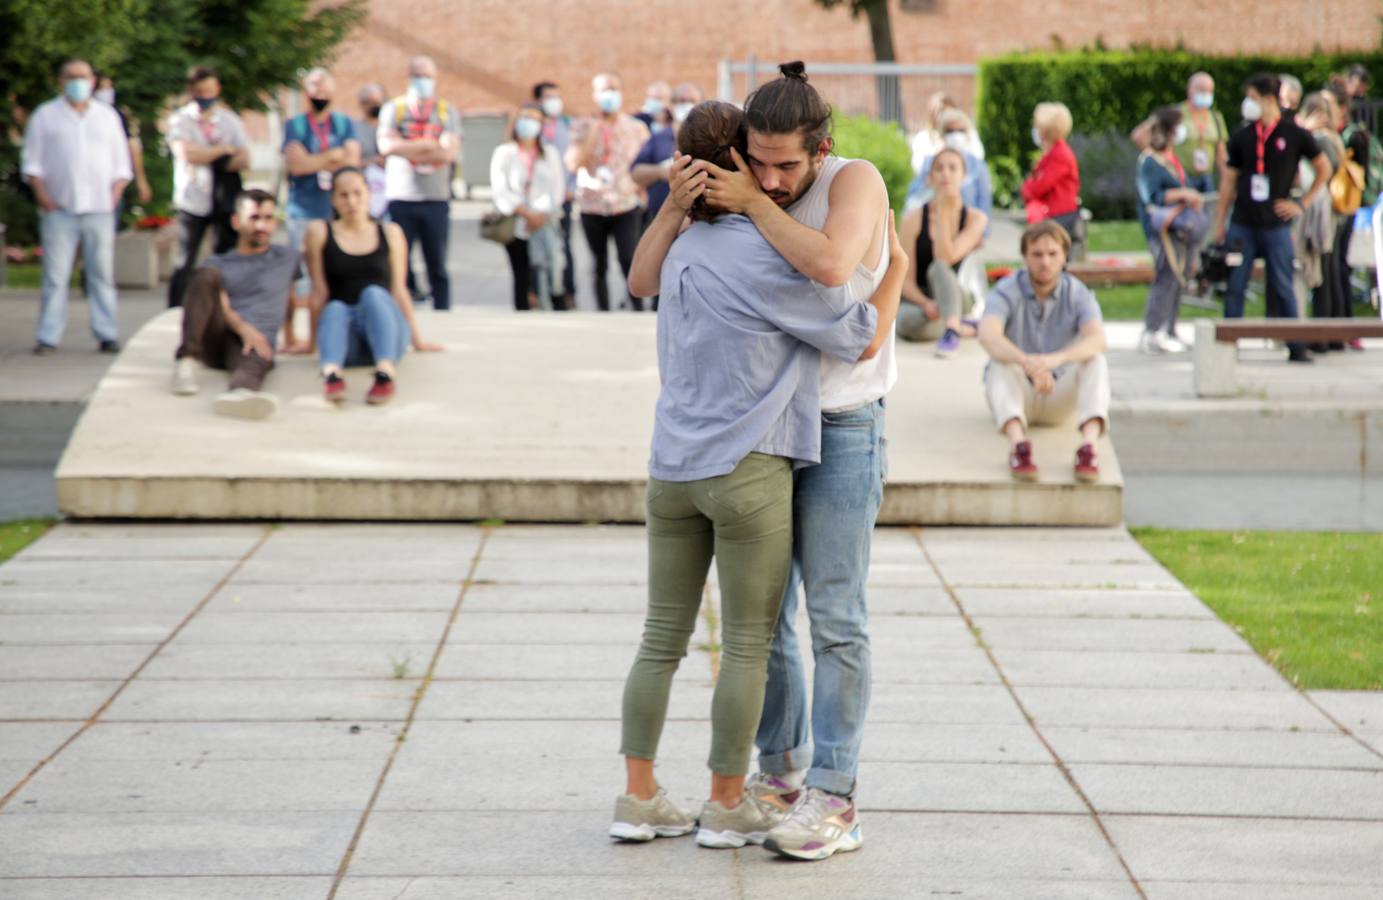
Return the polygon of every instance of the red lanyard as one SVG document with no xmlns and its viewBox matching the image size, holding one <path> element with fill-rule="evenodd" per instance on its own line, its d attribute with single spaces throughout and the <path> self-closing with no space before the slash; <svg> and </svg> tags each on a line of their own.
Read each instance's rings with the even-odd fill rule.
<svg viewBox="0 0 1383 900">
<path fill-rule="evenodd" d="M 1183 165 L 1173 151 L 1169 149 L 1165 155 L 1167 159 L 1175 169 L 1180 183 L 1185 186 L 1186 178 Z"/>
<path fill-rule="evenodd" d="M 330 148 L 331 124 L 330 114 L 325 121 L 318 123 L 309 115 L 308 120 L 309 126 L 316 135 L 318 140 L 318 146 L 315 152 L 320 154 L 327 152 Z"/>
<path fill-rule="evenodd" d="M 527 196 L 533 180 L 534 172 L 538 156 L 537 147 L 531 153 L 524 149 L 520 148 L 520 154 L 526 164 L 527 172 L 527 180 L 525 183 L 524 192 Z"/>
<path fill-rule="evenodd" d="M 207 145 L 213 145 L 217 143 L 217 130 L 214 121 L 205 119 L 198 117 L 197 124 Z"/>
<path fill-rule="evenodd" d="M 411 117 L 416 121 L 422 122 L 424 126 L 430 123 L 433 111 L 435 100 L 430 99 L 420 105 L 415 102 L 410 109 Z"/>
<path fill-rule="evenodd" d="M 1265 173 L 1265 156 L 1267 140 L 1271 133 L 1271 129 L 1266 129 L 1261 121 L 1255 124 L 1255 130 L 1257 145 L 1257 174 L 1261 175 Z"/>
</svg>

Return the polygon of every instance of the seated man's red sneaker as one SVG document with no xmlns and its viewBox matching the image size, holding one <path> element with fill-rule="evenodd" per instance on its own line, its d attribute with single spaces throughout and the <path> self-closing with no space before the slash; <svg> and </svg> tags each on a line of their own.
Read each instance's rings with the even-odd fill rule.
<svg viewBox="0 0 1383 900">
<path fill-rule="evenodd" d="M 1023 441 L 1013 447 L 1009 459 L 1010 470 L 1013 478 L 1020 481 L 1031 482 L 1038 480 L 1038 469 L 1032 458 L 1032 446 L 1030 441 Z"/>
<path fill-rule="evenodd" d="M 345 400 L 346 383 L 339 374 L 333 373 L 326 377 L 324 384 L 324 397 L 329 403 L 338 404 Z"/>
<path fill-rule="evenodd" d="M 1100 474 L 1094 446 L 1090 444 L 1084 444 L 1077 449 L 1074 471 L 1076 480 L 1082 483 L 1094 483 L 1098 481 Z"/>
<path fill-rule="evenodd" d="M 382 372 L 376 372 L 373 384 L 366 397 L 367 403 L 371 405 L 381 405 L 387 403 L 393 398 L 395 391 L 395 383 L 390 376 Z"/>
</svg>

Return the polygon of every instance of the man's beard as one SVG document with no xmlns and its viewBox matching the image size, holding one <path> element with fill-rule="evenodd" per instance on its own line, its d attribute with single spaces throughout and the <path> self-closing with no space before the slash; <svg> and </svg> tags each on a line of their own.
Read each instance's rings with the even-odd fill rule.
<svg viewBox="0 0 1383 900">
<path fill-rule="evenodd" d="M 790 207 L 802 198 L 810 189 L 819 175 L 821 166 L 819 163 L 809 163 L 808 171 L 795 193 L 784 202 L 779 203 L 780 207 L 785 209 Z M 778 202 L 780 195 L 770 194 L 771 198 Z"/>
</svg>

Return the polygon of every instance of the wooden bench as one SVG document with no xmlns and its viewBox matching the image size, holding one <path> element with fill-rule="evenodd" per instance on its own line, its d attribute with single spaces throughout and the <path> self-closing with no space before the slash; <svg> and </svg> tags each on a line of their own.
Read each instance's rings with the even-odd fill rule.
<svg viewBox="0 0 1383 900">
<path fill-rule="evenodd" d="M 1316 343 L 1348 341 L 1359 338 L 1383 337 L 1383 319 L 1267 319 L 1195 320 L 1196 336 L 1193 357 L 1194 386 L 1198 397 L 1226 397 L 1238 394 L 1236 367 L 1238 355 L 1237 342 L 1245 338 L 1255 338 Z"/>
</svg>

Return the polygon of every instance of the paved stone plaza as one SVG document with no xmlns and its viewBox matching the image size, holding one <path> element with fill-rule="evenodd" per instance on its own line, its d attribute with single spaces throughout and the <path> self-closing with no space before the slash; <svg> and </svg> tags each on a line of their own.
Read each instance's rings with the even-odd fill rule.
<svg viewBox="0 0 1383 900">
<path fill-rule="evenodd" d="M 861 778 L 865 849 L 821 864 L 782 863 L 760 849 L 708 851 L 686 837 L 645 846 L 613 846 L 603 834 L 623 772 L 617 752 L 621 682 L 640 636 L 645 542 L 639 527 L 403 525 L 62 525 L 0 569 L 0 898 L 416 900 L 431 898 L 896 896 L 900 897 L 1374 900 L 1383 890 L 1383 695 L 1302 695 L 1285 682 L 1121 530 L 880 529 L 870 582 L 876 681 Z M 677 680 L 660 776 L 675 796 L 698 803 L 704 791 L 714 636 L 704 625 Z M 714 622 L 715 590 L 708 591 L 706 623 Z"/>
</svg>

